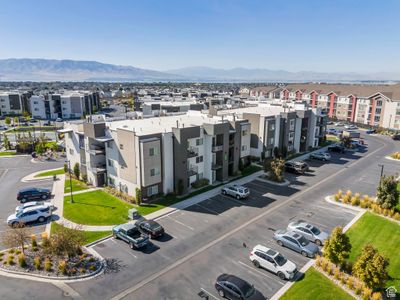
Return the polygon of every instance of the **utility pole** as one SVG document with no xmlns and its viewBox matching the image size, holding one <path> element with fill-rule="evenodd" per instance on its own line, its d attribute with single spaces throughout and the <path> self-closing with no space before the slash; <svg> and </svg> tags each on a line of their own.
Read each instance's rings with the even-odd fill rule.
<svg viewBox="0 0 400 300">
<path fill-rule="evenodd" d="M 69 175 L 70 189 L 70 196 L 71 198 L 70 203 L 74 203 L 73 196 L 72 186 L 71 169 L 70 160 L 65 161 L 68 163 L 68 171 Z"/>
<path fill-rule="evenodd" d="M 381 167 L 381 172 L 380 177 L 384 176 L 383 175 L 384 169 L 384 164 L 378 164 L 379 167 Z"/>
</svg>

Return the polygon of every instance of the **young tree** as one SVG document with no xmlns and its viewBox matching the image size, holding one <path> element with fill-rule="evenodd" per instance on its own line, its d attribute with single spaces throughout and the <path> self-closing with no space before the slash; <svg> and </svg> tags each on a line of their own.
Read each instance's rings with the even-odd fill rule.
<svg viewBox="0 0 400 300">
<path fill-rule="evenodd" d="M 35 147 L 35 152 L 40 155 L 41 155 L 45 152 L 45 148 L 42 142 L 41 144 L 40 141 Z"/>
<path fill-rule="evenodd" d="M 5 119 L 5 123 L 8 127 L 11 123 L 11 118 L 7 116 Z"/>
<path fill-rule="evenodd" d="M 399 200 L 399 193 L 397 189 L 397 182 L 395 177 L 393 176 L 385 176 L 385 175 L 381 177 L 380 182 L 377 188 L 377 203 L 383 208 L 389 209 L 393 208 L 398 204 Z"/>
<path fill-rule="evenodd" d="M 283 181 L 283 177 L 284 165 L 285 161 L 280 158 L 276 158 L 272 160 L 266 160 L 264 164 L 264 168 L 266 172 L 269 172 L 269 178 L 274 181 L 278 182 L 282 182 Z"/>
<path fill-rule="evenodd" d="M 75 163 L 74 167 L 73 168 L 73 172 L 76 178 L 79 179 L 80 177 L 80 170 L 79 163 Z"/>
<path fill-rule="evenodd" d="M 81 248 L 84 242 L 84 235 L 81 229 L 78 227 L 71 229 L 63 226 L 59 226 L 57 232 L 51 235 L 49 250 L 55 255 L 60 256 L 68 255 L 68 257 L 72 257 L 77 255 L 81 252 Z"/>
<path fill-rule="evenodd" d="M 6 150 L 10 150 L 11 146 L 10 142 L 8 138 L 7 134 L 4 134 L 4 137 L 3 144 L 6 149 Z"/>
<path fill-rule="evenodd" d="M 142 193 L 141 189 L 137 187 L 135 190 L 135 195 L 136 203 L 137 205 L 141 205 L 142 199 Z"/>
<path fill-rule="evenodd" d="M 25 254 L 24 249 L 25 244 L 29 241 L 30 241 L 32 233 L 30 229 L 23 224 L 22 223 L 18 223 L 17 225 L 7 229 L 5 233 L 3 233 L 2 238 L 2 243 L 7 247 L 13 248 L 14 247 L 21 247 L 21 250 L 23 254 Z"/>
<path fill-rule="evenodd" d="M 280 158 L 281 156 L 280 152 L 278 147 L 274 147 L 273 151 L 275 159 L 276 158 Z"/>
<path fill-rule="evenodd" d="M 351 249 L 351 245 L 350 240 L 347 235 L 343 233 L 343 228 L 339 226 L 334 228 L 331 235 L 329 239 L 325 241 L 324 248 L 323 256 L 331 261 L 336 264 L 343 264 L 344 262 L 349 256 Z"/>
<path fill-rule="evenodd" d="M 389 261 L 374 248 L 370 243 L 364 246 L 361 254 L 353 266 L 353 274 L 359 278 L 369 287 L 373 289 L 378 289 L 384 287 L 386 282 L 389 277 L 387 270 L 388 264 L 389 266 Z"/>
<path fill-rule="evenodd" d="M 13 120 L 13 124 L 15 125 L 19 124 L 19 118 L 18 117 L 14 117 Z"/>
<path fill-rule="evenodd" d="M 352 140 L 350 137 L 344 136 L 346 137 L 342 137 L 341 141 L 342 141 L 344 147 L 349 148 L 351 148 L 351 144 Z"/>
</svg>

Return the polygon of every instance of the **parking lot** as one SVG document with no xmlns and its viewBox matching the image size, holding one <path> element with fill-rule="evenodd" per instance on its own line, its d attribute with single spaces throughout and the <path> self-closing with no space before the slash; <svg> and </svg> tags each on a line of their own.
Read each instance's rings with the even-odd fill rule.
<svg viewBox="0 0 400 300">
<path fill-rule="evenodd" d="M 16 200 L 18 190 L 28 187 L 38 187 L 52 189 L 53 182 L 50 180 L 37 181 L 28 183 L 21 182 L 21 179 L 25 176 L 36 171 L 54 168 L 61 167 L 63 163 L 57 162 L 48 162 L 35 164 L 31 163 L 31 157 L 21 156 L 22 157 L 0 158 L 0 234 L 6 231 L 8 228 L 6 221 L 9 215 L 15 212 L 16 206 L 20 205 L 20 202 Z M 38 234 L 45 231 L 45 224 L 31 224 L 32 233 Z M 0 249 L 4 249 L 4 245 L 0 245 Z"/>
</svg>

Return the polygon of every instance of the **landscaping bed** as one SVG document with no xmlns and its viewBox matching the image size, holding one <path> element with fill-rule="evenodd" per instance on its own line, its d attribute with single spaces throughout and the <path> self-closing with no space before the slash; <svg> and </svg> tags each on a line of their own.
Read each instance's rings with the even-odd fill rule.
<svg viewBox="0 0 400 300">
<path fill-rule="evenodd" d="M 312 267 L 305 273 L 303 278 L 294 284 L 280 299 L 285 300 L 293 300 L 300 299 L 298 300 L 310 299 L 315 300 L 313 299 L 331 300 L 329 299 L 345 300 L 354 299 L 351 296 L 327 278 Z"/>
<path fill-rule="evenodd" d="M 17 152 L 11 151 L 3 151 L 5 152 L 0 152 L 0 157 L 3 156 L 10 156 L 17 155 Z"/>
<path fill-rule="evenodd" d="M 83 233 L 84 240 L 84 244 L 86 245 L 94 242 L 98 240 L 106 237 L 111 235 L 111 231 L 84 231 L 75 229 L 71 229 L 67 228 L 66 230 L 73 231 L 79 231 L 82 235 Z M 52 222 L 51 227 L 51 234 L 55 234 L 56 233 L 64 227 L 58 223 Z"/>
</svg>

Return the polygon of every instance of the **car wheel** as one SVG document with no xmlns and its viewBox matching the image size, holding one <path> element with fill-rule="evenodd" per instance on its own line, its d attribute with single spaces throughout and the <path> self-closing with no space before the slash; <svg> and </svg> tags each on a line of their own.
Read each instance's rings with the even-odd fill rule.
<svg viewBox="0 0 400 300">
<path fill-rule="evenodd" d="M 240 198 L 240 196 L 238 195 L 236 195 L 236 199 L 239 200 Z"/>
<path fill-rule="evenodd" d="M 283 247 L 283 245 L 282 241 L 278 240 L 277 243 L 278 245 Z"/>
<path fill-rule="evenodd" d="M 301 255 L 305 257 L 308 257 L 307 253 L 305 251 L 301 251 Z"/>
<path fill-rule="evenodd" d="M 18 226 L 19 222 L 12 222 L 11 225 L 11 227 L 16 228 Z"/>
<path fill-rule="evenodd" d="M 224 190 L 222 190 L 222 194 L 225 195 L 226 195 L 226 191 Z"/>
<path fill-rule="evenodd" d="M 49 197 L 47 195 L 43 195 L 40 197 L 44 200 L 45 200 Z"/>
<path fill-rule="evenodd" d="M 41 223 L 43 223 L 45 220 L 46 219 L 42 216 L 38 218 L 37 221 Z"/>
<path fill-rule="evenodd" d="M 325 162 L 326 160 L 327 159 L 323 158 L 322 161 Z"/>
<path fill-rule="evenodd" d="M 259 268 L 260 267 L 260 263 L 256 260 L 253 260 L 253 265 L 257 268 Z"/>
<path fill-rule="evenodd" d="M 129 245 L 131 249 L 134 249 L 135 248 L 133 243 L 131 242 L 130 241 Z"/>
<path fill-rule="evenodd" d="M 218 289 L 218 292 L 219 296 L 223 297 L 224 298 L 225 298 L 225 294 L 223 290 L 222 289 Z"/>
<path fill-rule="evenodd" d="M 322 246 L 322 242 L 321 241 L 317 239 L 315 242 L 318 246 Z"/>
<path fill-rule="evenodd" d="M 118 237 L 116 233 L 113 233 L 113 237 L 114 239 L 118 239 Z"/>
<path fill-rule="evenodd" d="M 21 201 L 21 203 L 26 203 L 27 199 L 26 198 L 22 198 Z"/>
<path fill-rule="evenodd" d="M 279 274 L 277 274 L 280 279 L 285 280 L 286 278 L 284 274 L 285 273 L 279 272 L 277 273 Z"/>
</svg>

